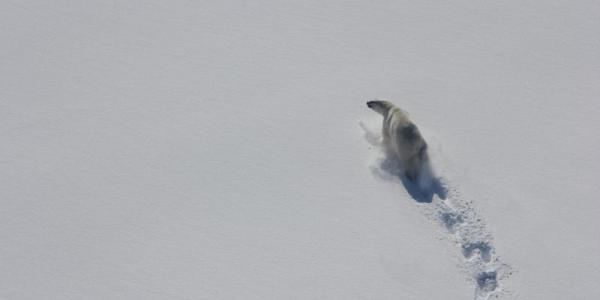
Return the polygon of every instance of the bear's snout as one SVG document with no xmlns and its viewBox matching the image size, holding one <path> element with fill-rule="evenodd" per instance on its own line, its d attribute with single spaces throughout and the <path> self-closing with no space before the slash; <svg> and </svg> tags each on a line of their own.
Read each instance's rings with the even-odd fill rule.
<svg viewBox="0 0 600 300">
<path fill-rule="evenodd" d="M 366 103 L 369 108 L 372 108 L 374 104 L 374 101 L 369 101 Z"/>
</svg>

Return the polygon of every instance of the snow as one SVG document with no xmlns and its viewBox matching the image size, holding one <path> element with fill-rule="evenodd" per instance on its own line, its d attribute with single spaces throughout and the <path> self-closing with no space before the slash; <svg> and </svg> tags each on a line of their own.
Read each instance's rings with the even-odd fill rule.
<svg viewBox="0 0 600 300">
<path fill-rule="evenodd" d="M 0 5 L 0 247 L 0 299 L 523 299 L 600 299 L 600 238 L 598 234 L 600 154 L 600 5 L 594 1 L 510 1 L 506 2 L 370 1 L 135 1 L 3 1 Z M 408 111 L 430 145 L 433 169 L 448 191 L 446 199 L 418 202 L 401 181 L 380 164 L 385 160 L 378 142 L 381 119 L 364 104 L 374 98 L 388 99 Z"/>
</svg>

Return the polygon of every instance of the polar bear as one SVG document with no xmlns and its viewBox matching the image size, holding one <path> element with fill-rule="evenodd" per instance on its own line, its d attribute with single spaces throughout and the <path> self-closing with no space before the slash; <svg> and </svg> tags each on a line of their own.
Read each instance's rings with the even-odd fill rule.
<svg viewBox="0 0 600 300">
<path fill-rule="evenodd" d="M 413 182 L 416 182 L 428 160 L 427 149 L 427 145 L 415 124 L 410 121 L 407 113 L 388 101 L 374 100 L 367 102 L 367 106 L 383 116 L 383 125 L 382 129 L 383 143 L 388 153 L 394 156 L 400 163 L 406 177 Z"/>
</svg>

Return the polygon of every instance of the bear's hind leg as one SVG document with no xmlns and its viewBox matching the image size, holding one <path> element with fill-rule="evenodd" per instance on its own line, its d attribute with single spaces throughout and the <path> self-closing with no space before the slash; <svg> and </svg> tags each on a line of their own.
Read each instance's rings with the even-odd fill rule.
<svg viewBox="0 0 600 300">
<path fill-rule="evenodd" d="M 414 157 L 411 159 L 407 160 L 403 163 L 404 173 L 405 175 L 410 181 L 415 182 L 417 181 L 419 174 L 419 165 L 420 165 L 418 157 Z"/>
<path fill-rule="evenodd" d="M 416 182 L 418 176 L 414 170 L 405 170 L 405 174 L 406 178 L 408 178 L 412 183 Z"/>
</svg>

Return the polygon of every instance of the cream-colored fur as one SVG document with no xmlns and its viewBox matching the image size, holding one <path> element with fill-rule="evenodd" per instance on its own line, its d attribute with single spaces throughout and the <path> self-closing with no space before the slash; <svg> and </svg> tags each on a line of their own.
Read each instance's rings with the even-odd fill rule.
<svg viewBox="0 0 600 300">
<path fill-rule="evenodd" d="M 383 124 L 382 129 L 383 143 L 389 153 L 395 156 L 399 161 L 405 173 L 406 177 L 412 181 L 416 181 L 421 173 L 423 166 L 427 161 L 427 145 L 416 126 L 410 120 L 407 113 L 394 105 L 387 101 L 376 100 L 367 102 L 367 106 L 383 116 Z"/>
</svg>

